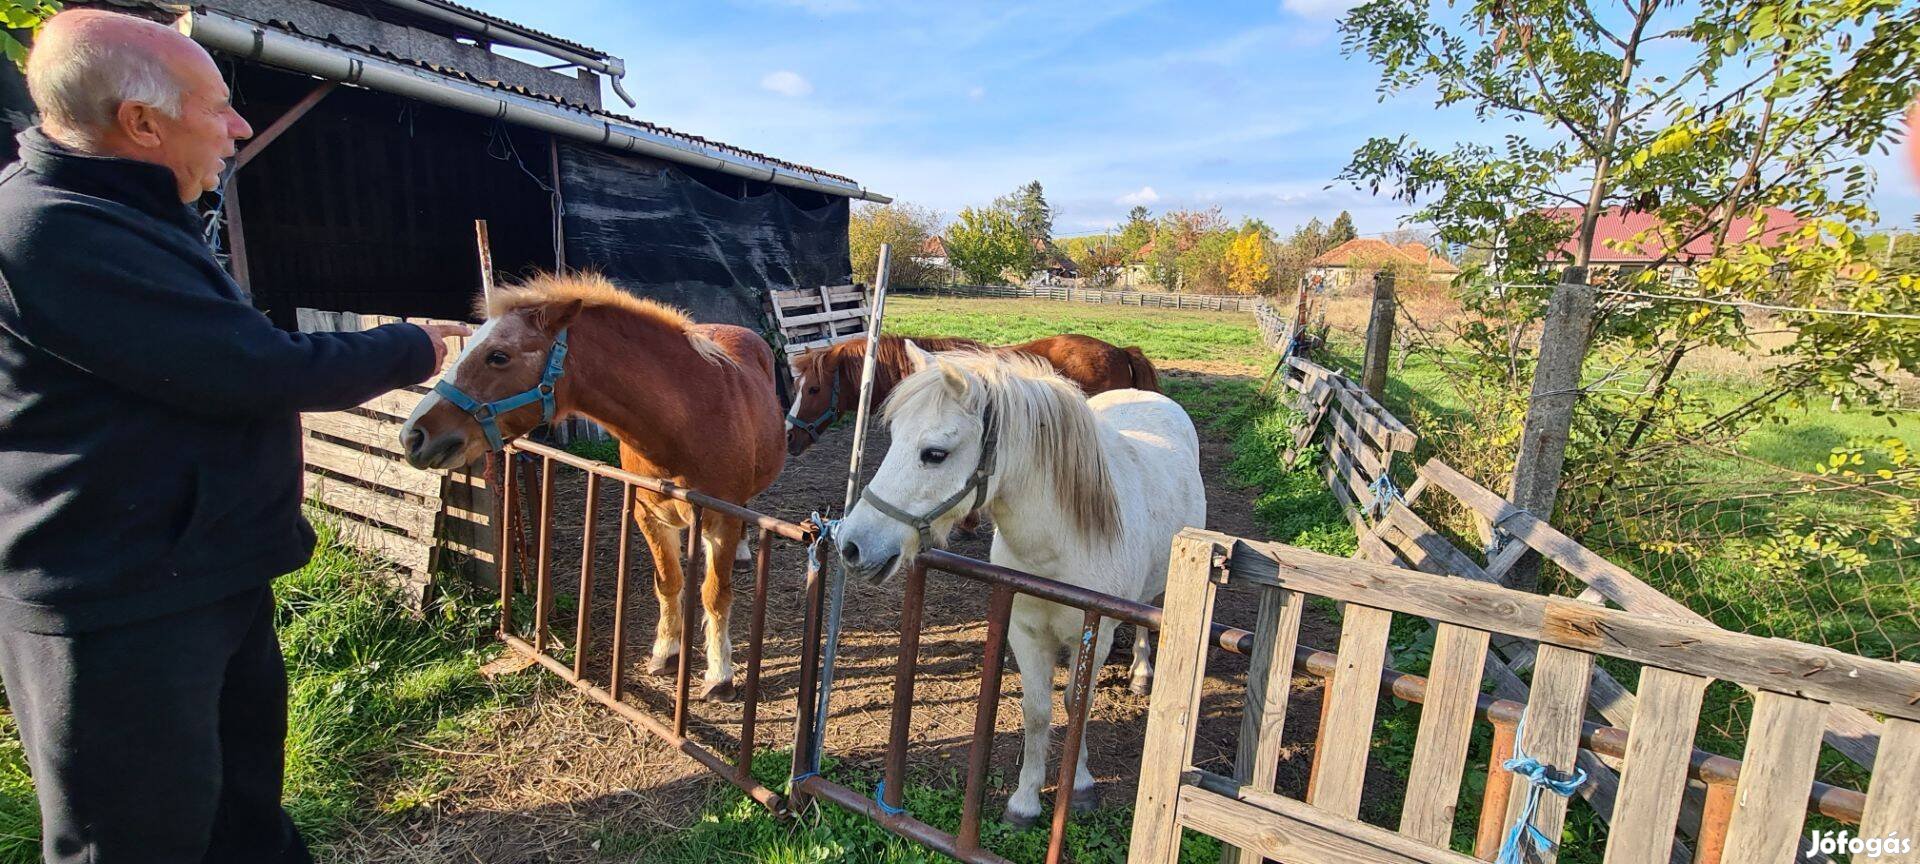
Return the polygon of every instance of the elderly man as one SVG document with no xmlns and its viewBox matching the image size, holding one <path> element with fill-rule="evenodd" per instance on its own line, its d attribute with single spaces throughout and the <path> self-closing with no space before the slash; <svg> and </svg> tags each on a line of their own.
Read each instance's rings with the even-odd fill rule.
<svg viewBox="0 0 1920 864">
<path fill-rule="evenodd" d="M 393 325 L 362 333 L 296 334 L 280 331 L 250 305 L 203 245 L 190 203 L 217 186 L 226 160 L 252 129 L 233 109 L 220 70 L 204 50 L 171 28 L 114 13 L 82 10 L 58 14 L 40 33 L 26 76 L 43 123 L 20 136 L 21 161 L 0 171 L 0 669 L 39 793 L 48 862 L 266 862 L 311 860 L 280 805 L 286 716 L 286 676 L 275 633 L 270 581 L 308 561 L 315 538 L 302 513 L 300 411 L 341 409 L 431 376 L 457 329 Z"/>
</svg>

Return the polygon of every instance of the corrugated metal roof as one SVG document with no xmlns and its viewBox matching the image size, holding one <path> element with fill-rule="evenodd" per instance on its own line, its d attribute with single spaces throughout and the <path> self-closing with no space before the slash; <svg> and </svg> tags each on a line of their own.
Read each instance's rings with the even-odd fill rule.
<svg viewBox="0 0 1920 864">
<path fill-rule="evenodd" d="M 367 54 L 429 71 L 439 75 L 549 103 L 665 136 L 792 171 L 803 172 L 858 187 L 857 181 L 843 175 L 667 127 L 605 110 L 593 111 L 587 106 L 549 94 L 476 75 L 465 70 L 430 63 L 365 46 L 346 44 L 335 38 L 302 33 L 288 21 L 271 20 L 256 22 L 280 31 L 326 42 L 344 50 Z M 116 5 L 185 12 L 185 8 L 151 0 L 108 0 Z M 581 50 L 594 51 L 580 45 Z"/>
<path fill-rule="evenodd" d="M 556 36 L 518 22 L 511 21 L 473 7 L 447 0 L 433 0 L 438 3 L 476 17 L 498 24 L 522 30 L 530 34 L 583 53 L 603 57 L 609 56 L 605 52 L 562 37 Z"/>
</svg>

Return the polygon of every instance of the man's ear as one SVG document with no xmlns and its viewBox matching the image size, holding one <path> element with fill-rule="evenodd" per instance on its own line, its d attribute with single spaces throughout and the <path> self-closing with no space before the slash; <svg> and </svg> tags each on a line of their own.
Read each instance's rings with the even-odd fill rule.
<svg viewBox="0 0 1920 864">
<path fill-rule="evenodd" d="M 164 140 L 160 125 L 160 111 L 153 106 L 130 100 L 122 100 L 116 110 L 114 121 L 120 133 L 137 146 L 149 149 L 159 148 Z"/>
</svg>

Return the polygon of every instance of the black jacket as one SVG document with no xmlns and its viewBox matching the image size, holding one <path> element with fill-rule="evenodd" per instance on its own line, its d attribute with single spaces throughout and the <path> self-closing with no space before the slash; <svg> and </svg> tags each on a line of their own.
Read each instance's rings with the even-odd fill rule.
<svg viewBox="0 0 1920 864">
<path fill-rule="evenodd" d="M 298 412 L 346 408 L 431 375 L 433 348 L 424 330 L 404 323 L 359 333 L 304 334 L 281 331 L 250 304 L 201 242 L 199 220 L 179 199 L 172 173 L 159 165 L 75 154 L 32 129 L 19 136 L 21 160 L 0 171 L 0 626 L 51 633 L 78 632 L 172 613 L 219 600 L 304 565 L 315 539 L 302 514 L 302 451 Z"/>
</svg>

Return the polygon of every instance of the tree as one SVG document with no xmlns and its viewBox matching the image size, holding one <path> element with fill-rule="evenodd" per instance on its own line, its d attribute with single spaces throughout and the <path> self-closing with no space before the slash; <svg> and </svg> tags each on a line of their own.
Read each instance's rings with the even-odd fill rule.
<svg viewBox="0 0 1920 864">
<path fill-rule="evenodd" d="M 1153 238 L 1154 222 L 1147 207 L 1135 205 L 1129 212 L 1127 220 L 1119 230 L 1118 245 L 1130 260 Z"/>
<path fill-rule="evenodd" d="M 1116 283 L 1127 262 L 1127 256 L 1119 242 L 1112 235 L 1098 235 L 1086 237 L 1077 237 L 1064 241 L 1061 245 L 1068 256 L 1074 263 L 1085 286 L 1095 288 L 1106 288 Z"/>
<path fill-rule="evenodd" d="M 45 21 L 61 10 L 61 3 L 56 0 L 0 0 L 0 51 L 20 69 L 25 70 L 27 55 L 26 44 L 9 31 L 21 31 L 31 40 Z"/>
<path fill-rule="evenodd" d="M 1045 265 L 1046 252 L 1052 245 L 1053 210 L 1046 201 L 1041 183 L 1036 180 L 1015 189 L 1012 193 L 995 200 L 994 207 L 1010 212 L 1023 235 L 1028 239 L 1031 252 L 1030 269 L 1037 269 Z"/>
<path fill-rule="evenodd" d="M 1355 9 L 1341 25 L 1345 47 L 1380 66 L 1383 97 L 1417 89 L 1517 129 L 1497 145 L 1468 143 L 1433 149 L 1403 136 L 1366 141 L 1340 176 L 1420 205 L 1415 218 L 1436 228 L 1443 244 L 1501 251 L 1479 276 L 1511 290 L 1467 294 L 1475 320 L 1463 330 L 1473 359 L 1451 368 L 1479 376 L 1490 394 L 1477 402 L 1508 416 L 1477 418 L 1491 429 L 1523 412 L 1532 362 L 1523 337 L 1539 316 L 1557 264 L 1587 265 L 1594 259 L 1601 217 L 1626 210 L 1655 215 L 1655 227 L 1624 243 L 1649 254 L 1655 265 L 1634 274 L 1591 273 L 1606 298 L 1588 332 L 1610 378 L 1634 384 L 1585 390 L 1576 407 L 1560 514 L 1574 534 L 1616 494 L 1645 485 L 1633 472 L 1667 470 L 1705 442 L 1730 442 L 1787 404 L 1884 403 L 1895 396 L 1889 373 L 1920 368 L 1920 329 L 1866 316 L 1784 311 L 1760 326 L 1786 332 L 1748 399 L 1718 402 L 1679 374 L 1684 358 L 1706 347 L 1756 351 L 1747 310 L 1695 301 L 1760 300 L 1788 307 L 1900 313 L 1920 309 L 1920 279 L 1885 277 L 1867 260 L 1856 225 L 1870 221 L 1874 174 L 1859 162 L 1883 144 L 1920 80 L 1912 46 L 1920 43 L 1920 6 L 1903 0 L 1705 0 L 1696 4 L 1628 0 L 1620 7 L 1536 0 L 1476 0 L 1458 5 L 1431 0 L 1375 0 Z M 1666 266 L 1701 251 L 1685 280 L 1669 280 Z M 1617 290 L 1680 296 L 1682 300 L 1617 299 Z"/>
<path fill-rule="evenodd" d="M 849 251 L 856 281 L 870 285 L 875 283 L 880 245 L 890 244 L 890 282 L 900 286 L 926 286 L 940 283 L 943 277 L 938 268 L 921 263 L 922 251 L 929 239 L 938 233 L 940 220 L 938 213 L 926 208 L 898 201 L 887 205 L 862 205 L 854 208 L 849 221 Z"/>
<path fill-rule="evenodd" d="M 1032 247 L 1010 213 L 1000 208 L 963 208 L 955 223 L 949 226 L 945 239 L 950 261 L 963 277 L 973 284 L 1004 284 L 1010 271 L 1023 278 L 1032 260 Z"/>
<path fill-rule="evenodd" d="M 1269 251 L 1271 240 L 1259 231 L 1251 228 L 1243 228 L 1233 239 L 1227 253 L 1227 281 L 1230 292 L 1237 294 L 1249 294 L 1262 293 L 1270 288 L 1273 269 Z"/>
<path fill-rule="evenodd" d="M 1347 241 L 1354 239 L 1358 236 L 1350 213 L 1343 209 L 1335 219 L 1328 233 L 1331 244 L 1336 246 Z"/>
</svg>

